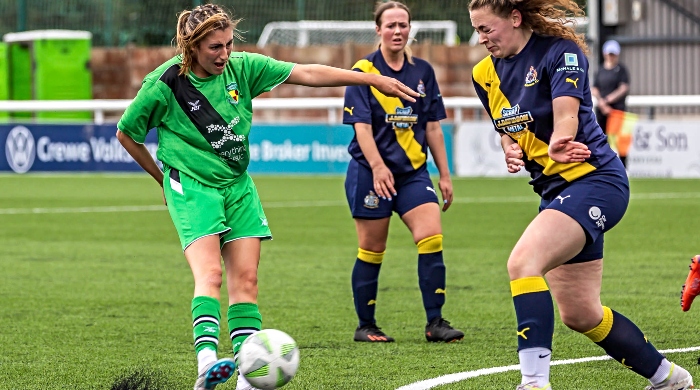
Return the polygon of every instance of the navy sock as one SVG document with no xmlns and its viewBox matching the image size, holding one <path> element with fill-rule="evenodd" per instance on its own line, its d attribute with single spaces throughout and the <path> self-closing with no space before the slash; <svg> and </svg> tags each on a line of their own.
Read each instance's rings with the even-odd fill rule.
<svg viewBox="0 0 700 390">
<path fill-rule="evenodd" d="M 640 329 L 632 322 L 624 316 L 603 305 L 604 313 L 603 319 L 600 324 L 593 329 L 584 333 L 591 340 L 604 349 L 607 354 L 636 373 L 648 379 L 653 376 L 664 358 L 658 351 L 646 338 Z"/>
<path fill-rule="evenodd" d="M 378 285 L 378 279 L 384 252 L 380 253 L 359 249 L 358 255 L 353 270 L 351 279 L 355 309 L 359 320 L 359 326 L 365 326 L 376 322 L 375 318 L 375 314 Z"/>
<path fill-rule="evenodd" d="M 552 342 L 554 327 L 554 309 L 551 294 L 543 277 L 527 277 L 511 281 L 511 288 L 518 326 L 517 330 L 518 340 L 518 351 L 525 349 L 542 347 L 552 351 Z"/>
<path fill-rule="evenodd" d="M 446 269 L 443 258 L 442 243 L 443 236 L 440 234 L 423 239 L 417 243 L 418 251 L 419 255 L 418 260 L 418 272 L 419 286 L 421 291 L 423 303 L 428 323 L 437 318 L 442 316 L 441 310 L 445 302 L 446 292 Z"/>
</svg>

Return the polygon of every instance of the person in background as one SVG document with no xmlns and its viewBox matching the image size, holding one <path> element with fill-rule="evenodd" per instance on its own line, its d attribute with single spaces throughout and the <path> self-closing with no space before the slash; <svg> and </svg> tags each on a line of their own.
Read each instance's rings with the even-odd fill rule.
<svg viewBox="0 0 700 390">
<path fill-rule="evenodd" d="M 566 21 L 568 16 L 582 16 L 583 12 L 575 2 L 566 0 L 470 0 L 469 7 L 472 24 L 490 55 L 473 68 L 473 81 L 476 92 L 500 136 L 507 170 L 514 174 L 524 168 L 531 174 L 533 190 L 541 197 L 538 214 L 525 229 L 508 258 L 507 267 L 517 323 L 518 354 L 522 381 L 515 390 L 543 390 L 552 388 L 549 380 L 554 326 L 554 298 L 563 324 L 587 337 L 624 366 L 649 380 L 648 390 L 681 390 L 693 388 L 693 380 L 689 372 L 665 358 L 631 320 L 601 303 L 604 235 L 622 219 L 629 202 L 629 183 L 623 164 L 609 145 L 593 114 L 585 42 Z"/>
<path fill-rule="evenodd" d="M 612 110 L 626 111 L 626 99 L 629 92 L 629 73 L 626 67 L 619 61 L 621 49 L 620 44 L 614 40 L 609 40 L 604 43 L 602 49 L 604 60 L 595 77 L 593 85 L 591 89 L 592 96 L 596 99 L 596 105 L 595 112 L 597 121 L 604 133 L 608 134 L 608 117 Z M 619 154 L 622 161 L 626 167 L 626 154 Z"/>
<path fill-rule="evenodd" d="M 257 274 L 262 240 L 271 239 L 271 232 L 255 186 L 247 171 L 250 158 L 248 137 L 252 118 L 252 99 L 282 83 L 319 87 L 353 85 L 369 85 L 384 94 L 412 102 L 418 94 L 395 79 L 375 74 L 355 72 L 321 65 L 297 65 L 257 54 L 232 52 L 234 39 L 239 37 L 236 27 L 239 20 L 234 19 L 219 6 L 207 4 L 180 13 L 177 24 L 177 46 L 180 53 L 147 75 L 137 95 L 118 123 L 117 138 L 132 157 L 162 187 L 166 203 L 194 278 L 194 295 L 191 306 L 194 346 L 198 363 L 198 376 L 194 385 L 194 390 L 209 390 L 233 376 L 241 344 L 252 333 L 262 328 L 262 318 L 257 304 L 258 286 Z M 219 298 L 222 281 L 222 256 L 227 279 L 228 307 L 226 316 L 235 359 L 217 357 L 221 315 Z M 149 129 L 157 128 L 159 144 L 157 157 L 163 164 L 163 173 L 143 144 Z M 237 390 L 252 389 L 243 376 L 239 374 Z"/>
<path fill-rule="evenodd" d="M 441 315 L 446 293 L 446 273 L 443 258 L 443 241 L 439 200 L 427 169 L 428 147 L 432 154 L 439 173 L 438 187 L 443 200 L 442 212 L 448 210 L 453 201 L 453 188 L 449 171 L 443 133 L 439 121 L 447 117 L 432 67 L 425 61 L 412 56 L 408 44 L 411 16 L 408 6 L 396 1 L 378 2 L 374 15 L 377 33 L 380 39 L 380 48 L 352 66 L 356 73 L 392 75 L 421 94 L 414 102 L 389 97 L 372 87 L 356 86 L 346 88 L 343 123 L 353 125 L 355 135 L 348 148 L 352 158 L 349 164 L 345 185 L 347 199 L 357 232 L 359 249 L 352 273 L 351 281 L 355 308 L 359 321 L 353 340 L 363 342 L 393 342 L 394 338 L 387 335 L 377 326 L 375 316 L 379 275 L 385 252 L 391 215 L 396 212 L 410 231 L 418 252 L 418 279 L 427 321 L 425 337 L 430 342 L 452 342 L 464 338 L 464 333 L 452 327 Z"/>
</svg>

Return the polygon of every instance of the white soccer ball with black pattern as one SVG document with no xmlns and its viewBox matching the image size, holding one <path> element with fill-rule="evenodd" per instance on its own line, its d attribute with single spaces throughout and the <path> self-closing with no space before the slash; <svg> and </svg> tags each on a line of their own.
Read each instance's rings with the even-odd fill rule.
<svg viewBox="0 0 700 390">
<path fill-rule="evenodd" d="M 273 390 L 281 387 L 290 382 L 297 372 L 300 356 L 299 349 L 294 339 L 284 332 L 274 329 L 264 329 L 249 336 L 243 343 L 239 352 L 239 371 L 248 381 L 253 386 L 262 390 Z"/>
</svg>

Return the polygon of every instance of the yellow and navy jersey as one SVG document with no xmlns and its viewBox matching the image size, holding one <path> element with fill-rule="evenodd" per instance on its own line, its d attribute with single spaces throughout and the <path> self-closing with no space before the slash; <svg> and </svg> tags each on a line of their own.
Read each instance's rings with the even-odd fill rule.
<svg viewBox="0 0 700 390">
<path fill-rule="evenodd" d="M 420 94 L 414 103 L 408 102 L 399 98 L 387 97 L 373 87 L 367 86 L 352 86 L 346 88 L 343 124 L 363 123 L 371 125 L 378 150 L 388 168 L 395 174 L 412 172 L 424 166 L 427 160 L 426 123 L 433 121 L 438 121 L 447 117 L 433 69 L 428 62 L 414 57 L 411 65 L 406 58 L 401 70 L 395 71 L 388 66 L 379 50 L 365 57 L 353 66 L 353 70 L 362 72 L 379 74 L 397 79 Z M 349 146 L 348 150 L 353 159 L 364 165 L 369 167 L 355 136 Z"/>
<path fill-rule="evenodd" d="M 594 116 L 588 76 L 588 61 L 579 47 L 572 40 L 533 34 L 523 50 L 513 57 L 504 59 L 488 56 L 473 68 L 473 82 L 477 94 L 499 133 L 508 135 L 517 142 L 523 150 L 525 166 L 532 179 L 530 183 L 535 191 L 542 196 L 594 171 L 616 157 Z M 553 130 L 553 98 L 569 96 L 579 99 L 578 128 L 575 140 L 587 145 L 591 152 L 590 158 L 584 163 L 557 163 L 548 157 L 548 147 Z"/>
</svg>

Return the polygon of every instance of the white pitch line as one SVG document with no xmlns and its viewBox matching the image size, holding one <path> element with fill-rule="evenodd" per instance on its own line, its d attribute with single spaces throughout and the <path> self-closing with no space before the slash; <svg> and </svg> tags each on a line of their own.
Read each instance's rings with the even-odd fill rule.
<svg viewBox="0 0 700 390">
<path fill-rule="evenodd" d="M 434 387 L 466 380 L 472 378 L 511 371 L 516 371 L 520 370 L 520 365 L 512 365 L 508 366 L 496 367 L 445 375 L 438 377 L 413 383 L 408 385 L 397 388 L 396 390 L 428 390 Z M 551 362 L 551 365 L 564 365 L 581 363 L 595 361 L 610 360 L 610 356 L 598 356 L 575 359 L 557 360 Z M 680 353 L 696 351 L 700 350 L 700 346 L 674 349 L 658 351 L 663 354 L 668 353 Z"/>
<path fill-rule="evenodd" d="M 70 207 L 48 208 L 14 208 L 0 209 L 0 215 L 52 214 L 83 213 L 135 212 L 164 211 L 168 208 L 163 205 L 147 205 L 145 206 L 113 206 L 91 207 Z M 534 195 L 532 196 L 494 197 L 469 197 L 455 198 L 453 203 L 468 204 L 514 203 L 530 203 L 537 204 L 538 198 Z M 263 207 L 268 209 L 279 208 L 331 207 L 347 206 L 346 201 L 336 200 L 329 200 L 327 201 L 317 200 L 315 201 L 293 201 L 271 202 L 263 202 Z M 687 199 L 700 198 L 700 193 L 644 193 L 640 194 L 633 194 L 631 199 L 638 200 L 677 199 Z"/>
<path fill-rule="evenodd" d="M 22 208 L 0 209 L 0 215 L 36 214 L 53 214 L 76 213 L 98 213 L 121 212 L 159 211 L 167 210 L 166 206 L 148 205 L 150 206 L 114 206 L 92 207 L 80 207 L 42 208 Z"/>
</svg>

